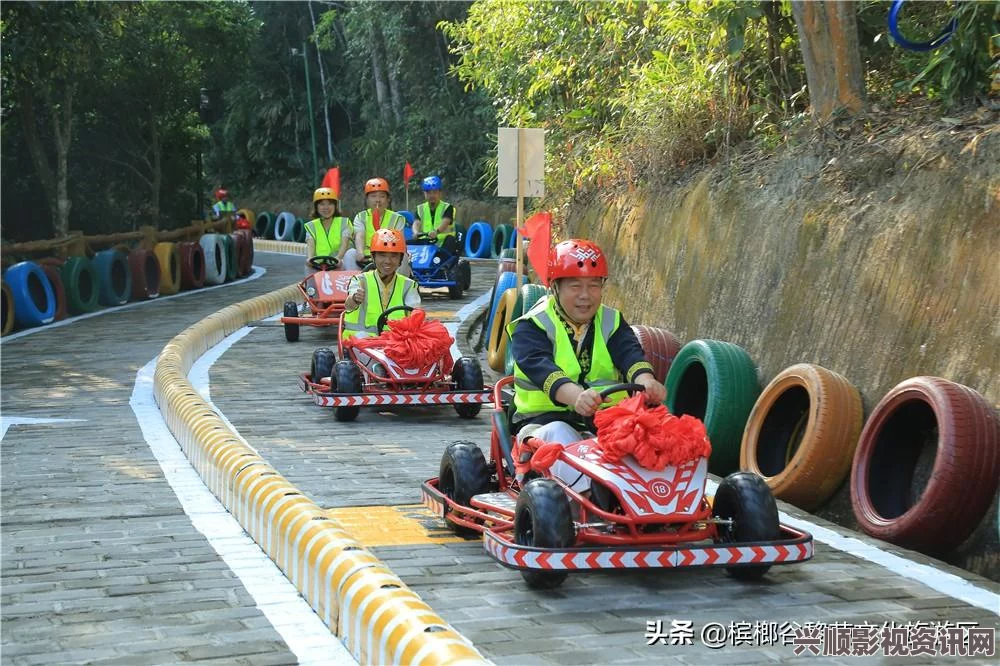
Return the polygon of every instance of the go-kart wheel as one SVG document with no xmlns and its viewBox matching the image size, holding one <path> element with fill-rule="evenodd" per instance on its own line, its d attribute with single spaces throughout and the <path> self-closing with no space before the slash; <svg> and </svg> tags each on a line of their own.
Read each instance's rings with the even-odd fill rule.
<svg viewBox="0 0 1000 666">
<path fill-rule="evenodd" d="M 574 545 L 576 538 L 569 501 L 559 484 L 551 479 L 538 478 L 527 483 L 519 495 L 516 504 L 514 522 L 514 540 L 516 544 L 540 548 L 567 548 Z M 521 570 L 521 575 L 531 588 L 550 589 L 559 586 L 567 576 L 566 571 L 557 571 Z"/>
<path fill-rule="evenodd" d="M 284 326 L 286 341 L 291 342 L 295 342 L 299 340 L 300 326 L 297 324 L 285 323 Z M 283 313 L 284 317 L 297 317 L 299 316 L 297 303 L 293 302 L 284 302 Z"/>
<path fill-rule="evenodd" d="M 460 276 L 459 276 L 456 270 L 452 277 L 456 282 L 456 284 L 448 286 L 448 294 L 450 299 L 458 299 L 462 297 L 463 289 Z"/>
<path fill-rule="evenodd" d="M 380 336 L 384 330 L 385 326 L 388 321 L 388 316 L 397 311 L 402 311 L 408 314 L 412 312 L 414 308 L 405 305 L 403 306 L 395 306 L 384 311 L 379 317 L 376 323 L 377 332 Z"/>
<path fill-rule="evenodd" d="M 474 444 L 466 442 L 455 442 L 447 447 L 441 459 L 439 471 L 439 489 L 449 498 L 460 505 L 469 506 L 472 497 L 489 491 L 490 476 L 485 457 L 481 449 Z M 478 535 L 477 531 L 448 521 L 449 526 L 457 534 L 463 536 Z"/>
<path fill-rule="evenodd" d="M 317 349 L 313 353 L 310 374 L 311 380 L 315 383 L 319 383 L 320 379 L 324 377 L 331 377 L 331 390 L 335 390 L 335 378 L 333 378 L 333 368 L 336 361 L 335 352 L 331 349 L 326 347 Z"/>
<path fill-rule="evenodd" d="M 464 291 L 468 291 L 471 287 L 471 265 L 467 260 L 463 259 L 458 262 L 458 269 L 459 281 Z"/>
<path fill-rule="evenodd" d="M 482 369 L 477 359 L 470 357 L 461 357 L 455 364 L 452 374 L 456 390 L 465 391 L 483 391 L 484 383 Z M 459 417 L 467 419 L 475 418 L 481 410 L 482 403 L 458 404 L 453 405 Z"/>
<path fill-rule="evenodd" d="M 349 394 L 362 394 L 362 380 L 361 373 L 352 361 L 342 360 L 334 363 L 331 383 L 331 387 L 334 393 Z M 335 420 L 345 422 L 355 420 L 360 412 L 360 406 L 343 406 L 335 408 Z"/>
<path fill-rule="evenodd" d="M 732 520 L 732 526 L 719 526 L 719 542 L 738 544 L 777 540 L 780 534 L 778 510 L 770 489 L 760 476 L 747 472 L 736 472 L 726 477 L 719 485 L 714 498 L 713 507 L 714 517 Z M 770 565 L 727 567 L 732 578 L 748 581 L 760 579 L 769 569 Z"/>
</svg>

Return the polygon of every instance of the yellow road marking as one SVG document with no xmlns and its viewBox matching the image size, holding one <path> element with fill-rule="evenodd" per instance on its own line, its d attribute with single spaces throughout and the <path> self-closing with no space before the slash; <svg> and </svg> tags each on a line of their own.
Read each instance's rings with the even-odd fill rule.
<svg viewBox="0 0 1000 666">
<path fill-rule="evenodd" d="M 462 542 L 466 539 L 455 536 L 444 524 L 440 516 L 432 513 L 421 504 L 412 505 L 355 507 L 334 508 L 325 510 L 327 514 L 339 523 L 359 541 L 367 547 L 398 545 L 414 545 Z"/>
<path fill-rule="evenodd" d="M 433 319 L 444 319 L 455 320 L 455 312 L 452 310 L 437 310 L 433 311 L 425 311 L 426 317 Z"/>
</svg>

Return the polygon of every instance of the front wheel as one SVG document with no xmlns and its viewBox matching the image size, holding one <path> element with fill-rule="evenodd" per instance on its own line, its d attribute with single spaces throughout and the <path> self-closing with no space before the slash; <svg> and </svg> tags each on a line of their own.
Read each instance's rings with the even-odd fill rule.
<svg viewBox="0 0 1000 666">
<path fill-rule="evenodd" d="M 569 501 L 564 492 L 557 482 L 551 479 L 538 478 L 527 483 L 519 495 L 515 509 L 514 528 L 514 540 L 518 545 L 531 546 L 538 548 L 569 548 L 575 543 L 576 537 Z M 568 574 L 564 571 L 521 570 L 521 575 L 530 587 L 540 589 L 550 589 L 560 586 Z"/>
<path fill-rule="evenodd" d="M 348 360 L 340 360 L 333 367 L 333 379 L 331 386 L 335 386 L 334 393 L 347 394 L 362 394 L 362 380 L 360 372 L 353 362 Z M 343 406 L 335 408 L 335 420 L 345 422 L 355 420 L 360 412 L 360 406 Z"/>
<path fill-rule="evenodd" d="M 291 342 L 295 342 L 299 340 L 300 326 L 297 324 L 285 323 L 284 326 L 286 341 Z M 283 313 L 284 317 L 298 317 L 298 305 L 294 302 L 284 302 Z"/>
<path fill-rule="evenodd" d="M 464 290 L 467 291 L 471 288 L 471 265 L 466 259 L 461 259 L 458 264 L 458 268 L 459 282 Z"/>
<path fill-rule="evenodd" d="M 310 374 L 310 378 L 315 383 L 319 383 L 323 377 L 333 377 L 333 367 L 336 361 L 336 356 L 332 349 L 324 347 L 317 349 L 313 352 Z M 334 383 L 331 379 L 331 390 L 333 390 Z"/>
<path fill-rule="evenodd" d="M 713 515 L 718 518 L 733 520 L 731 526 L 719 526 L 719 541 L 723 543 L 741 544 L 777 540 L 780 534 L 778 511 L 774 497 L 766 483 L 760 476 L 747 472 L 736 472 L 728 476 L 719 484 L 713 503 Z M 746 581 L 758 580 L 769 570 L 770 565 L 727 567 L 728 571 L 733 578 Z"/>
<path fill-rule="evenodd" d="M 477 359 L 470 357 L 460 357 L 456 363 L 452 373 L 456 390 L 463 391 L 483 391 L 484 383 L 482 369 Z M 459 417 L 466 419 L 475 418 L 481 410 L 482 403 L 473 403 L 469 404 L 453 404 L 455 410 Z"/>
<path fill-rule="evenodd" d="M 460 505 L 469 506 L 472 497 L 489 491 L 490 473 L 482 450 L 474 444 L 466 442 L 455 442 L 447 447 L 441 459 L 439 471 L 439 489 L 450 499 Z M 472 536 L 478 533 L 474 530 L 448 521 L 449 526 L 459 536 Z"/>
</svg>

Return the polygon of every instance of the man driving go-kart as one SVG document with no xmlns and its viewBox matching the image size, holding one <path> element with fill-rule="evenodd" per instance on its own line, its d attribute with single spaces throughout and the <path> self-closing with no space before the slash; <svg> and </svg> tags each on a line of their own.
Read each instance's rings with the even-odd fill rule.
<svg viewBox="0 0 1000 666">
<path fill-rule="evenodd" d="M 402 233 L 398 230 L 382 228 L 375 231 L 372 236 L 370 250 L 376 269 L 354 276 L 348 288 L 349 295 L 345 305 L 342 336 L 345 340 L 354 337 L 369 337 L 378 335 L 377 322 L 383 312 L 396 307 L 404 306 L 417 308 L 421 302 L 416 282 L 398 272 L 406 251 L 406 243 Z M 389 319 L 402 319 L 405 315 L 403 309 L 390 314 Z"/>
<path fill-rule="evenodd" d="M 603 399 L 598 393 L 604 388 L 622 381 L 643 385 L 648 403 L 659 404 L 666 398 L 666 388 L 655 378 L 652 365 L 646 360 L 637 337 L 620 312 L 602 304 L 602 292 L 609 273 L 607 259 L 599 247 L 591 241 L 574 239 L 560 242 L 551 251 L 548 264 L 551 293 L 509 326 L 514 360 L 514 412 L 512 423 L 519 446 L 516 458 L 529 456 L 539 442 L 567 444 L 582 440 L 590 427 L 585 422 L 599 409 L 621 399 L 623 394 Z M 580 493 L 589 490 L 590 479 L 562 461 L 556 461 L 551 470 L 553 475 Z"/>
</svg>

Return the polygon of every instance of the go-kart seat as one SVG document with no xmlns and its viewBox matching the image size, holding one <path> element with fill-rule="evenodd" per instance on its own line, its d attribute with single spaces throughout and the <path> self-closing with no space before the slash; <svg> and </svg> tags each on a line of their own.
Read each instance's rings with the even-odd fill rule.
<svg viewBox="0 0 1000 666">
<path fill-rule="evenodd" d="M 505 405 L 505 409 L 501 412 L 494 410 L 492 417 L 494 427 L 498 435 L 506 472 L 509 477 L 513 478 L 515 474 L 515 467 L 512 452 L 512 447 L 513 443 L 511 434 L 512 430 L 513 401 L 512 400 Z"/>
</svg>

